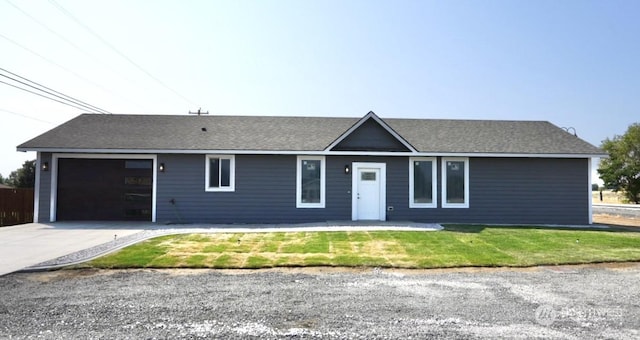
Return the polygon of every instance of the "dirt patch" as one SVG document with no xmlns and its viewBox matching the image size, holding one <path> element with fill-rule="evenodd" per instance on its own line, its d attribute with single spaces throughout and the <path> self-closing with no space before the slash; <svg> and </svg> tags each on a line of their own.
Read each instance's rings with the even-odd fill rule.
<svg viewBox="0 0 640 340">
<path fill-rule="evenodd" d="M 85 269 L 78 269 L 60 270 L 41 272 L 34 273 L 31 275 L 27 276 L 28 280 L 36 282 L 40 282 L 44 283 L 49 282 L 56 282 L 62 280 L 66 280 L 84 277 L 88 277 L 98 275 L 109 275 L 114 271 L 98 269 L 87 268 Z"/>
<path fill-rule="evenodd" d="M 155 272 L 173 276 L 185 276 L 198 275 L 209 272 L 213 272 L 225 275 L 246 275 L 264 273 L 299 274 L 313 275 L 334 274 L 376 274 L 383 273 L 394 276 L 454 273 L 531 272 L 548 271 L 561 273 L 582 269 L 603 269 L 619 271 L 635 270 L 640 267 L 640 262 L 617 262 L 612 263 L 603 263 L 568 265 L 521 267 L 468 267 L 446 268 L 420 269 L 392 268 L 366 267 L 325 267 L 321 266 L 313 267 L 283 267 L 256 269 L 187 269 L 183 268 L 167 269 L 66 269 L 53 271 L 32 273 L 27 279 L 36 282 L 54 282 L 92 276 L 115 275 L 137 272 L 150 273 Z"/>
<path fill-rule="evenodd" d="M 640 218 L 627 217 L 618 215 L 600 214 L 593 214 L 593 222 L 595 223 L 608 225 L 627 226 L 636 227 L 640 227 Z"/>
</svg>

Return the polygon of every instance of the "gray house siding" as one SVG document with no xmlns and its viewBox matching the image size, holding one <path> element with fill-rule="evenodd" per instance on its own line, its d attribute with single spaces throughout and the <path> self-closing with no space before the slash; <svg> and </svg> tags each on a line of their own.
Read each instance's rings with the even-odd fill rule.
<svg viewBox="0 0 640 340">
<path fill-rule="evenodd" d="M 526 223 L 585 224 L 589 222 L 589 210 L 588 159 L 534 158 L 469 158 L 469 208 L 442 208 L 441 185 L 441 158 L 438 157 L 437 208 L 409 208 L 409 157 L 326 156 L 326 191 L 325 208 L 296 208 L 296 155 L 235 155 L 235 192 L 205 192 L 205 155 L 158 154 L 158 163 L 164 163 L 166 170 L 157 174 L 157 223 L 295 223 L 351 219 L 352 199 L 352 174 L 344 174 L 344 167 L 355 162 L 386 163 L 386 205 L 394 207 L 393 211 L 387 212 L 387 220 L 448 223 L 488 223 L 521 224 Z M 45 172 L 40 169 L 39 205 L 39 222 L 49 222 L 52 171 Z M 51 163 L 51 154 L 42 152 L 41 161 Z"/>
<path fill-rule="evenodd" d="M 35 169 L 40 172 L 40 177 L 38 199 L 38 220 L 34 222 L 46 223 L 50 221 L 51 182 L 52 171 L 42 171 L 42 169 Z M 51 153 L 42 152 L 40 155 L 40 163 L 48 162 L 51 170 L 52 162 L 52 158 Z"/>
<path fill-rule="evenodd" d="M 235 155 L 235 192 L 205 192 L 205 155 L 176 155 L 158 155 L 158 162 L 165 163 L 166 171 L 157 175 L 157 222 L 191 223 L 196 222 L 225 223 L 295 223 L 317 221 L 325 221 L 329 219 L 350 219 L 351 206 L 345 207 L 340 204 L 343 195 L 333 188 L 341 182 L 340 176 L 344 176 L 342 168 L 329 162 L 326 175 L 327 191 L 325 208 L 296 208 L 296 156 Z"/>
<path fill-rule="evenodd" d="M 398 194 L 407 198 L 407 203 L 395 207 L 395 215 L 402 219 L 427 222 L 525 224 L 589 224 L 588 159 L 501 158 L 469 158 L 469 208 L 442 208 L 441 185 L 441 159 L 438 160 L 438 208 L 408 209 L 408 184 L 406 185 L 407 191 Z M 408 173 L 397 173 L 403 180 L 408 177 Z"/>
<path fill-rule="evenodd" d="M 476 202 L 470 213 L 470 220 L 476 217 L 484 221 L 496 221 L 496 223 L 536 223 L 589 224 L 589 206 L 588 159 L 497 159 L 485 158 L 483 159 L 472 159 L 471 168 L 477 167 L 470 177 L 472 193 L 471 199 Z"/>
<path fill-rule="evenodd" d="M 158 155 L 158 161 L 166 164 L 166 172 L 158 174 L 157 221 L 183 223 L 203 222 L 216 223 L 293 223 L 351 219 L 351 175 L 344 174 L 344 166 L 353 162 L 369 162 L 386 163 L 387 174 L 386 183 L 386 205 L 394 207 L 393 211 L 387 213 L 387 220 L 409 220 L 423 222 L 475 223 L 551 223 L 584 224 L 589 223 L 587 159 L 495 158 L 470 158 L 470 189 L 469 208 L 442 208 L 440 158 L 438 158 L 438 208 L 409 208 L 408 157 L 372 157 L 326 156 L 326 208 L 296 208 L 295 186 L 296 156 L 235 155 L 236 175 L 235 192 L 205 192 L 204 187 L 205 176 L 204 155 Z"/>
<path fill-rule="evenodd" d="M 335 151 L 409 151 L 407 147 L 405 146 L 373 119 L 369 119 L 361 125 L 339 143 L 331 149 Z"/>
</svg>

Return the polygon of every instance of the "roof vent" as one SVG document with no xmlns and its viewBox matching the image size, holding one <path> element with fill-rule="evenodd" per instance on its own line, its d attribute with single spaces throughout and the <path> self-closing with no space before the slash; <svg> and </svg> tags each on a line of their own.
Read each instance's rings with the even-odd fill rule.
<svg viewBox="0 0 640 340">
<path fill-rule="evenodd" d="M 205 131 L 206 133 L 207 129 L 206 127 L 202 127 L 201 129 L 204 133 Z"/>
</svg>

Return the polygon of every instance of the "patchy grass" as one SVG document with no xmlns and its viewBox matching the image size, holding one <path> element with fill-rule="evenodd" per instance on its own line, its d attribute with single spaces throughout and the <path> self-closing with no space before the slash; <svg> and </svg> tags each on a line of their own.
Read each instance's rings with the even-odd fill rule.
<svg viewBox="0 0 640 340">
<path fill-rule="evenodd" d="M 89 266 L 101 268 L 262 268 L 284 266 L 370 266 L 412 268 L 431 268 L 473 266 L 528 266 L 548 264 L 567 264 L 640 260 L 640 233 L 620 230 L 585 230 L 526 227 L 501 227 L 450 225 L 440 232 L 400 231 L 343 232 L 237 233 L 176 235 L 159 237 L 131 246 L 89 262 Z"/>
</svg>

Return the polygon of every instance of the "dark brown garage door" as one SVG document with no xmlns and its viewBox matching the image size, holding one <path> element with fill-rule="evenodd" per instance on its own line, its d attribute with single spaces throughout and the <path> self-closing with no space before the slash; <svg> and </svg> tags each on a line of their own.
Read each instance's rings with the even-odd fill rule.
<svg viewBox="0 0 640 340">
<path fill-rule="evenodd" d="M 151 221 L 153 179 L 153 160 L 93 159 L 68 159 L 60 158 L 58 162 L 57 209 L 57 221 L 82 220 Z"/>
</svg>

